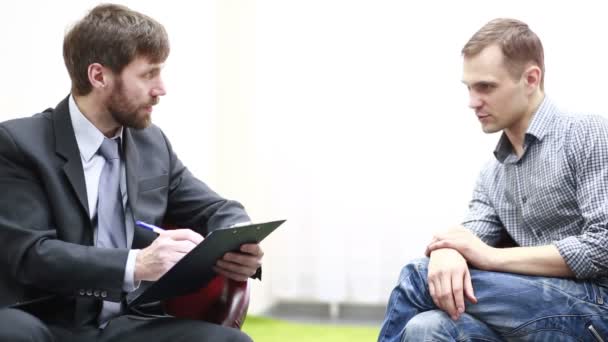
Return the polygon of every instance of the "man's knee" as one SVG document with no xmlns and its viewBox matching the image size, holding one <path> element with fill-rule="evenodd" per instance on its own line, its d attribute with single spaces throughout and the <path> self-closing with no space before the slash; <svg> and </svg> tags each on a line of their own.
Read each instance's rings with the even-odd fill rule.
<svg viewBox="0 0 608 342">
<path fill-rule="evenodd" d="M 243 332 L 237 329 L 222 326 L 205 322 L 195 322 L 194 325 L 190 325 L 186 333 L 182 330 L 179 341 L 199 341 L 197 340 L 220 342 L 254 342 L 251 338 Z"/>
<path fill-rule="evenodd" d="M 428 266 L 429 258 L 418 258 L 420 259 L 415 259 L 406 264 L 402 269 L 400 274 L 397 287 L 398 291 L 413 300 L 418 301 L 425 301 L 431 299 L 425 297 L 428 292 Z"/>
<path fill-rule="evenodd" d="M 440 310 L 432 310 L 417 314 L 406 324 L 404 336 L 408 337 L 404 341 L 414 341 L 421 337 L 428 338 L 443 338 L 447 336 L 452 336 L 454 332 L 454 325 L 448 315 L 444 312 Z"/>
<path fill-rule="evenodd" d="M 0 341 L 31 342 L 52 342 L 54 339 L 46 325 L 36 317 L 18 309 L 0 309 Z"/>
<path fill-rule="evenodd" d="M 236 329 L 232 329 L 231 334 L 226 338 L 225 342 L 253 342 L 253 341 L 248 335 L 241 331 Z"/>
<path fill-rule="evenodd" d="M 423 272 L 425 277 L 427 272 L 429 259 L 427 258 L 418 258 L 412 260 L 403 267 L 400 274 L 400 281 L 403 281 L 411 277 L 413 274 L 418 275 L 422 275 Z"/>
</svg>

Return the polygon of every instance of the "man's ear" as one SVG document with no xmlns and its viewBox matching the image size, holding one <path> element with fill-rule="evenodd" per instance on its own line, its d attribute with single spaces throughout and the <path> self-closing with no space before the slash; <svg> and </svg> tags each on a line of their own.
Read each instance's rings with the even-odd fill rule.
<svg viewBox="0 0 608 342">
<path fill-rule="evenodd" d="M 531 92 L 535 90 L 540 87 L 542 76 L 542 72 L 540 68 L 536 65 L 529 65 L 525 70 L 523 75 L 526 83 L 526 88 Z"/>
<path fill-rule="evenodd" d="M 100 89 L 105 88 L 109 86 L 111 77 L 108 69 L 98 63 L 93 63 L 88 66 L 87 74 L 88 72 L 88 77 L 89 81 L 94 89 Z"/>
</svg>

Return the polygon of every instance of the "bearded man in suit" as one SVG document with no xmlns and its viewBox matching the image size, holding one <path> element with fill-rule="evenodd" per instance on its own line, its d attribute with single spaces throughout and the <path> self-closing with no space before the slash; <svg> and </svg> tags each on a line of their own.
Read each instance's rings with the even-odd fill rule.
<svg viewBox="0 0 608 342">
<path fill-rule="evenodd" d="M 169 41 L 164 27 L 152 18 L 122 6 L 105 3 L 94 8 L 65 35 L 63 47 L 64 60 L 72 82 L 71 93 L 54 108 L 27 118 L 0 123 L 0 240 L 3 246 L 0 256 L 0 341 L 251 341 L 249 337 L 237 330 L 199 321 L 185 320 L 168 316 L 154 317 L 124 306 L 125 295 L 160 277 L 203 239 L 212 230 L 249 221 L 249 217 L 240 203 L 222 198 L 190 173 L 177 157 L 164 133 L 151 122 L 152 108 L 166 92 L 161 76 L 163 65 L 169 54 Z M 243 281 L 259 272 L 263 253 L 258 244 L 245 244 L 239 253 L 228 253 L 216 264 L 216 271 L 229 278 Z M 159 225 L 165 222 L 193 229 L 181 229 L 162 232 L 159 236 L 150 231 L 133 227 L 136 219 Z"/>
</svg>

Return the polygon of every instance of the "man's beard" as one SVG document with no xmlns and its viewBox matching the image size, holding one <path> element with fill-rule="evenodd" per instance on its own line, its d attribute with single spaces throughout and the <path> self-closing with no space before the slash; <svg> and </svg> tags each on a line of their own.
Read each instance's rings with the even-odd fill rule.
<svg viewBox="0 0 608 342">
<path fill-rule="evenodd" d="M 122 80 L 118 79 L 115 88 L 109 98 L 108 101 L 107 107 L 114 120 L 122 126 L 137 129 L 144 129 L 151 125 L 151 116 L 147 115 L 140 117 L 137 116 L 138 111 L 148 106 L 153 106 L 159 102 L 159 98 L 155 97 L 151 102 L 144 105 L 140 105 L 129 100 L 124 92 L 124 88 Z"/>
</svg>

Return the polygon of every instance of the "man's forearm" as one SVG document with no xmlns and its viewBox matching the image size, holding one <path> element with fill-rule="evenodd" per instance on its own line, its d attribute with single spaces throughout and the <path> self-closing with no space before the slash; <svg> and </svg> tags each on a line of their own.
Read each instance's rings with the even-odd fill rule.
<svg viewBox="0 0 608 342">
<path fill-rule="evenodd" d="M 503 248 L 495 248 L 495 254 L 487 270 L 539 276 L 568 277 L 574 277 L 574 274 L 560 254 L 557 248 L 553 245 L 544 245 L 546 246 Z"/>
</svg>

